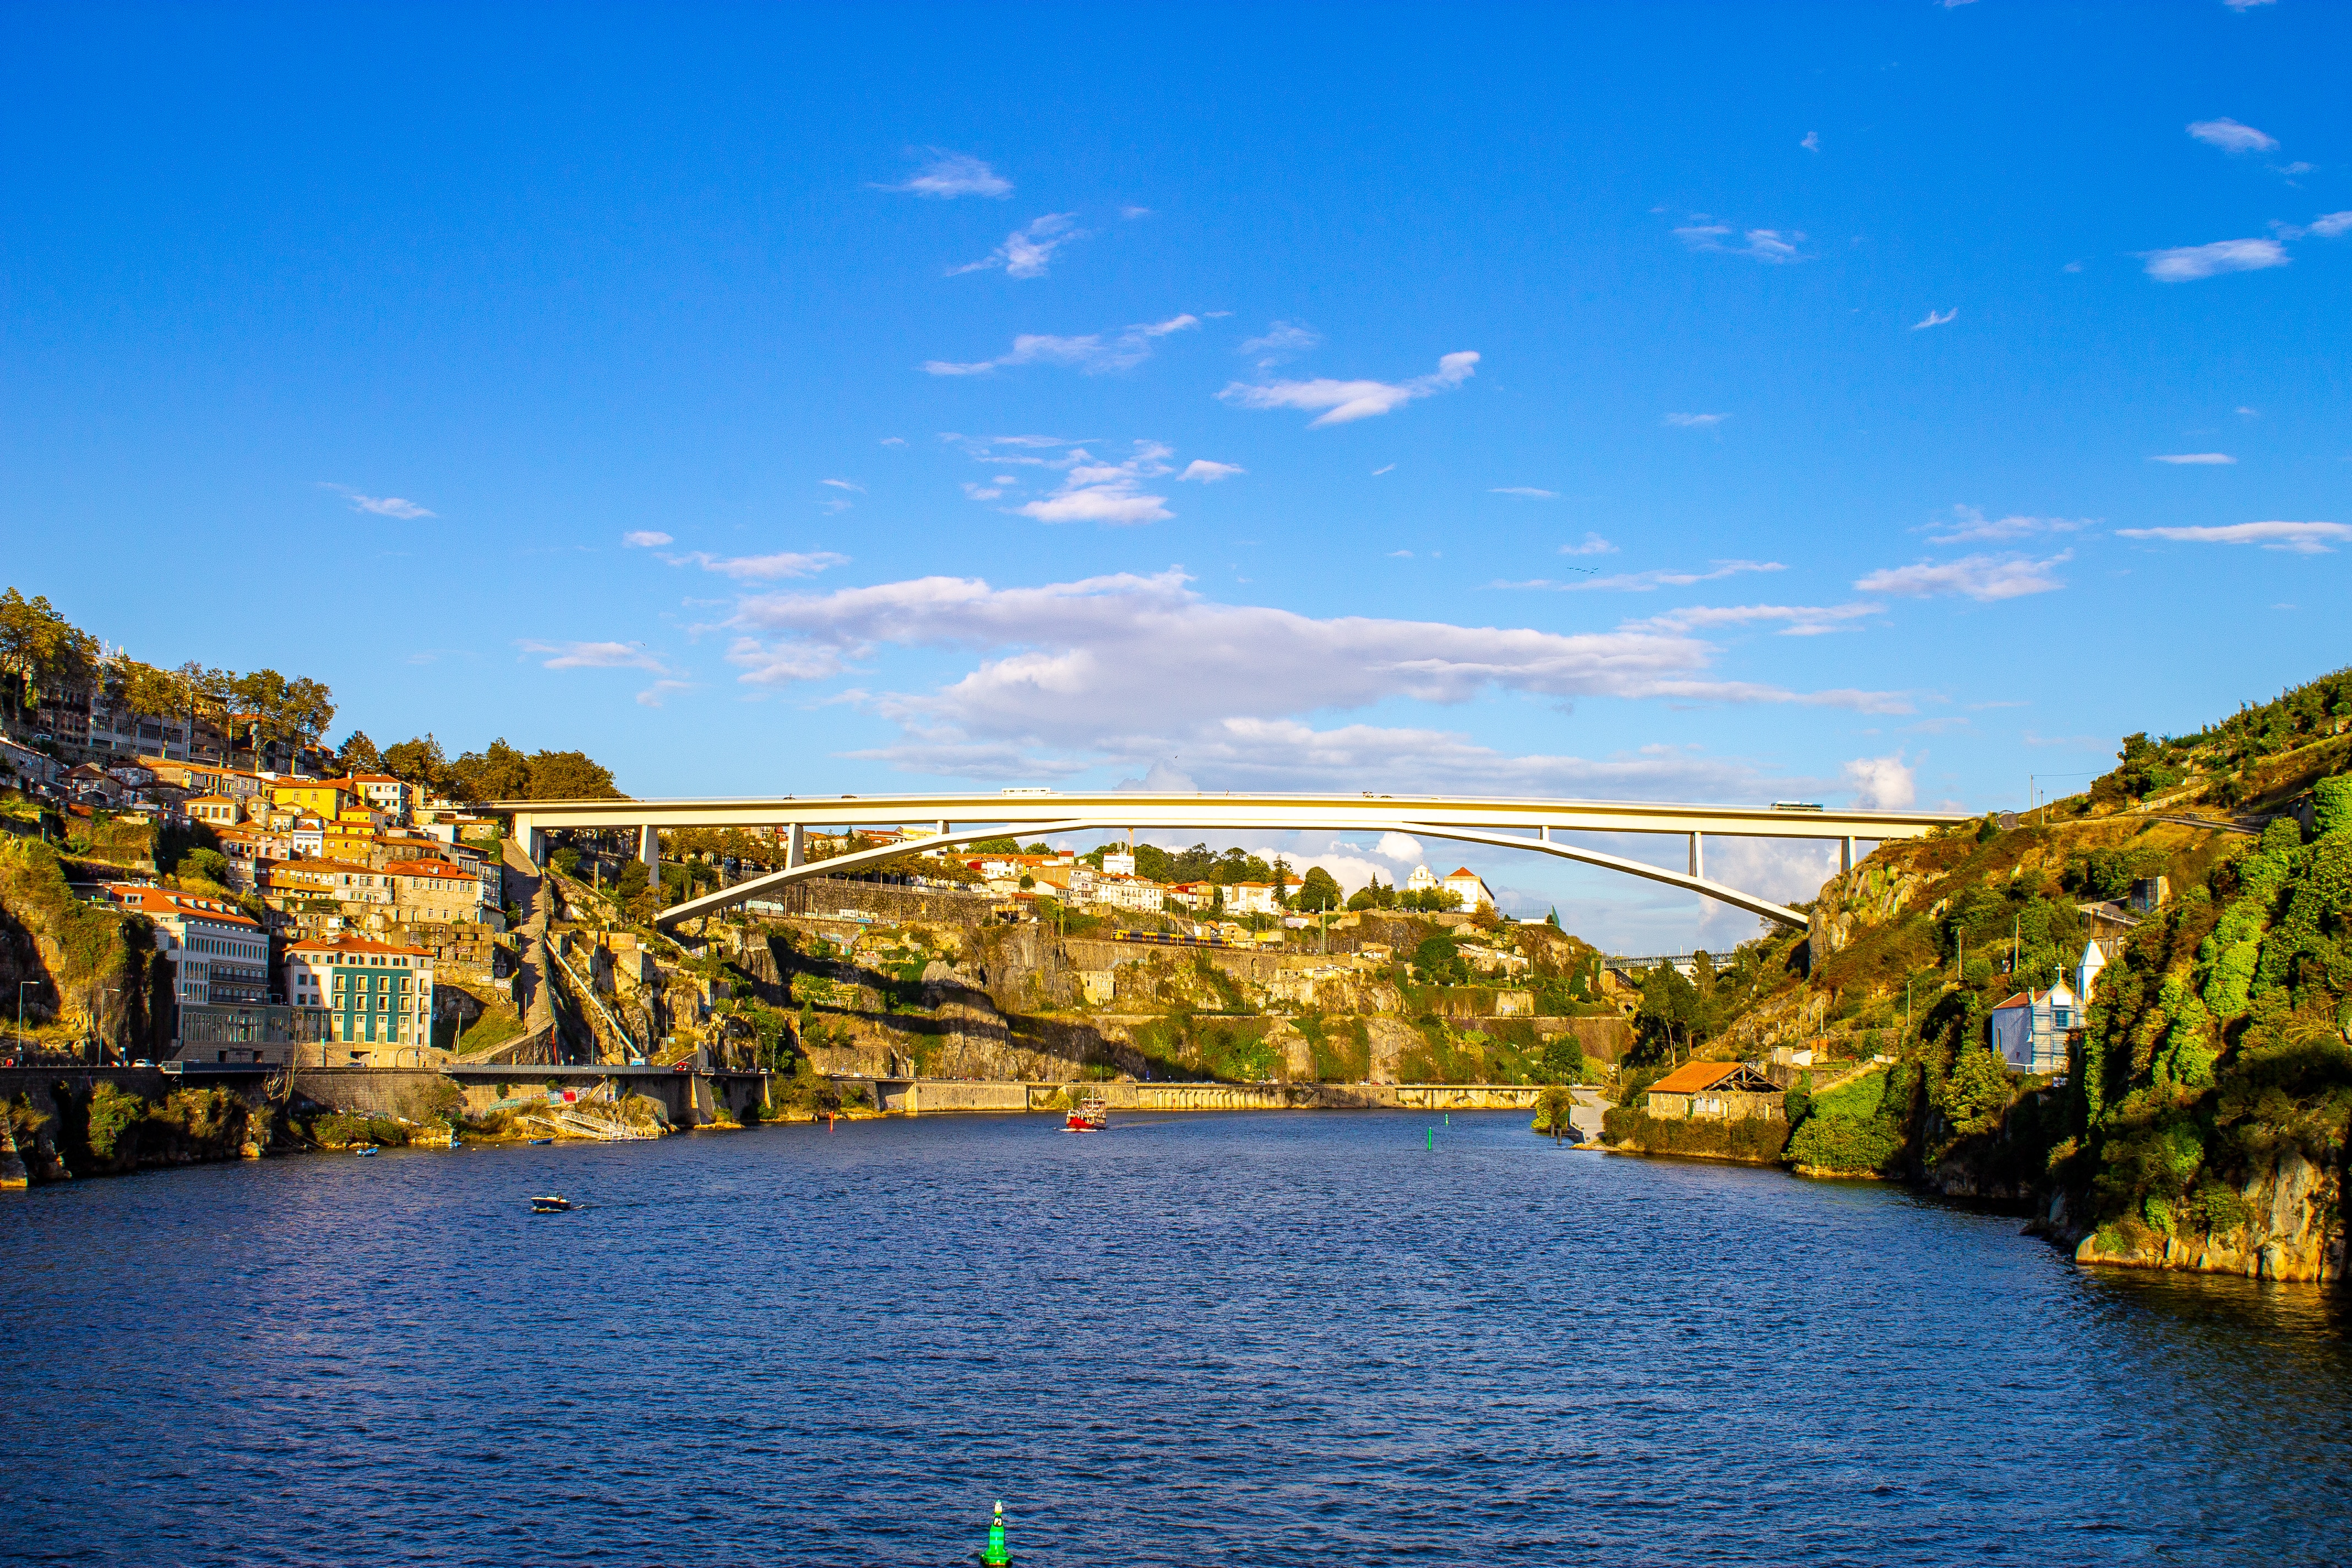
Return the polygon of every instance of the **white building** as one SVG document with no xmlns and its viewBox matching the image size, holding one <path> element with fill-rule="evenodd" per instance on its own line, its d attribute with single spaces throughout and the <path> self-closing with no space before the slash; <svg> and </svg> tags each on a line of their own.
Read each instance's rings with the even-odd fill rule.
<svg viewBox="0 0 2352 1568">
<path fill-rule="evenodd" d="M 347 1060 L 388 1065 L 399 1058 L 403 1047 L 413 1052 L 430 1046 L 434 995 L 434 959 L 426 950 L 388 944 L 347 933 L 290 944 L 283 969 L 288 1000 L 292 1005 L 328 1008 L 332 1014 L 329 1039 L 343 1047 Z"/>
<path fill-rule="evenodd" d="M 1168 898 L 1166 887 L 1152 880 L 1128 875 L 1104 875 L 1095 879 L 1090 897 L 1093 902 L 1119 909 L 1141 912 L 1161 912 Z"/>
<path fill-rule="evenodd" d="M 1406 890 L 1417 892 L 1430 890 L 1439 885 L 1438 879 L 1425 864 L 1417 865 L 1407 879 Z"/>
<path fill-rule="evenodd" d="M 1102 857 L 1101 870 L 1105 875 L 1131 878 L 1136 875 L 1136 858 L 1132 851 L 1106 849 Z"/>
<path fill-rule="evenodd" d="M 1251 882 L 1238 882 L 1226 885 L 1224 891 L 1226 911 L 1234 913 L 1249 913 L 1279 914 L 1280 910 L 1274 885 Z"/>
<path fill-rule="evenodd" d="M 116 884 L 108 889 L 110 900 L 123 909 L 146 916 L 154 923 L 156 950 L 173 960 L 176 967 L 175 998 L 183 1005 L 235 1005 L 268 1002 L 270 991 L 268 935 L 258 922 L 222 901 L 142 885 Z"/>
<path fill-rule="evenodd" d="M 2099 975 L 2109 962 L 2098 941 L 2093 940 L 2087 943 L 2077 967 L 2075 991 L 2086 1006 Z"/>
<path fill-rule="evenodd" d="M 2046 1075 L 2066 1072 L 2069 1063 L 2067 1034 L 2082 1022 L 2076 996 L 2063 982 L 2047 991 L 2022 991 L 1998 1004 L 1989 1018 L 1990 1044 L 1995 1054 L 2014 1069 Z"/>
<path fill-rule="evenodd" d="M 1457 895 L 1462 910 L 1468 910 L 1494 907 L 1494 900 L 1480 877 L 1465 867 L 1459 868 L 1444 879 L 1443 887 Z"/>
</svg>

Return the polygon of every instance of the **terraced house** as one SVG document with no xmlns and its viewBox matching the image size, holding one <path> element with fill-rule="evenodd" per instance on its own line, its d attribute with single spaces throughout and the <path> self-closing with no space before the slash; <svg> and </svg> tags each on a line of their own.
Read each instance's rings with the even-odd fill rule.
<svg viewBox="0 0 2352 1568">
<path fill-rule="evenodd" d="M 394 1066 L 404 1049 L 419 1050 L 430 1045 L 434 998 L 433 956 L 424 949 L 393 945 L 349 934 L 295 942 L 288 947 L 284 973 L 288 1001 L 294 1005 L 329 1008 L 331 1016 L 330 1040 L 345 1046 L 350 1062 Z"/>
</svg>

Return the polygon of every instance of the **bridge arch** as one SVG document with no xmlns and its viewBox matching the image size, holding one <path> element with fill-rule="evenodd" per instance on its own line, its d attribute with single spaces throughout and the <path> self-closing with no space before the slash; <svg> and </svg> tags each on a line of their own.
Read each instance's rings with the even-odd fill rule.
<svg viewBox="0 0 2352 1568">
<path fill-rule="evenodd" d="M 908 842 L 806 862 L 800 852 L 805 828 L 897 825 L 924 828 L 916 848 L 967 844 L 990 837 L 1138 830 L 1386 832 L 1544 854 L 1682 889 L 1785 924 L 1805 924 L 1802 913 L 1705 876 L 1704 846 L 1707 836 L 1836 841 L 1849 868 L 1858 841 L 1915 837 L 1970 819 L 1960 814 L 1833 810 L 1794 803 L 1753 806 L 1374 795 L 1162 795 L 1020 790 L 998 794 L 667 801 L 516 801 L 494 803 L 488 808 L 507 815 L 534 863 L 544 860 L 544 832 L 562 828 L 638 830 L 641 855 L 656 867 L 662 828 L 740 826 L 790 829 L 786 867 L 663 910 L 656 920 L 666 927 L 747 901 L 806 879 L 854 871 L 909 853 Z M 1561 831 L 1657 834 L 1688 837 L 1690 868 L 1683 873 L 1559 839 Z"/>
</svg>

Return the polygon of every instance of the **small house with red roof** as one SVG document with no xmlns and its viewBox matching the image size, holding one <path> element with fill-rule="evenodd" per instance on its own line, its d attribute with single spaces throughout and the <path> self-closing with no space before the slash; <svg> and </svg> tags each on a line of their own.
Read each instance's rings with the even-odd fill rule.
<svg viewBox="0 0 2352 1568">
<path fill-rule="evenodd" d="M 1681 1066 L 1649 1088 L 1645 1108 L 1650 1117 L 1671 1120 L 1738 1120 L 1759 1117 L 1769 1120 L 1785 1120 L 1784 1096 L 1770 1079 L 1745 1061 L 1695 1061 Z"/>
</svg>

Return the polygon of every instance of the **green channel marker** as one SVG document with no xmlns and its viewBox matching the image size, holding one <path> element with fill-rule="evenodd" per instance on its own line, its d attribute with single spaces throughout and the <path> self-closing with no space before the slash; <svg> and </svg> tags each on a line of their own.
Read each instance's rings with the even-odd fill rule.
<svg viewBox="0 0 2352 1568">
<path fill-rule="evenodd" d="M 1433 1143 L 1434 1129 L 1425 1129 L 1425 1151 L 1433 1152 Z"/>
<path fill-rule="evenodd" d="M 999 1500 L 995 1503 L 987 1544 L 981 1555 L 981 1563 L 998 1568 L 1011 1562 L 1005 1538 L 1003 1503 Z"/>
</svg>

